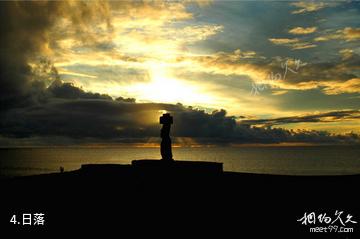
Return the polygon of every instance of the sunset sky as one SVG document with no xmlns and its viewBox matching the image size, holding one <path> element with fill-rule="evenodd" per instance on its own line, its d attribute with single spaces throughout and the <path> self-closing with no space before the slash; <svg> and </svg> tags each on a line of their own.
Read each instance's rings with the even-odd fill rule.
<svg viewBox="0 0 360 239">
<path fill-rule="evenodd" d="M 51 139 L 55 142 L 70 139 L 92 138 L 105 139 L 142 137 L 147 139 L 158 136 L 158 116 L 167 110 L 177 116 L 178 122 L 174 132 L 175 136 L 190 138 L 233 138 L 235 142 L 327 142 L 331 136 L 316 133 L 294 139 L 283 135 L 287 129 L 326 131 L 333 134 L 360 133 L 360 3 L 349 1 L 304 2 L 286 1 L 124 1 L 82 1 L 43 2 L 1 2 L 1 59 L 1 121 L 0 144 L 9 145 L 17 140 L 21 142 L 38 142 L 41 138 Z M 269 127 L 278 128 L 280 132 L 266 131 Z M 261 127 L 255 132 L 249 132 L 253 126 Z"/>
</svg>

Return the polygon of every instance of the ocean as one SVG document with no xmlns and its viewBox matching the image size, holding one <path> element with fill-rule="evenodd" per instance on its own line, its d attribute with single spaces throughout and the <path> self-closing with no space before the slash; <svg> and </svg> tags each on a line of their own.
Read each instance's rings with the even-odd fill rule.
<svg viewBox="0 0 360 239">
<path fill-rule="evenodd" d="M 222 162 L 225 171 L 268 174 L 297 175 L 329 175 L 360 174 L 360 147 L 352 146 L 302 146 L 280 147 L 273 146 L 269 147 L 257 146 L 251 146 L 249 147 L 183 147 L 173 148 L 174 160 L 181 160 L 206 161 Z M 0 177 L 6 177 L 41 174 L 58 172 L 61 166 L 67 171 L 75 170 L 80 168 L 82 164 L 99 164 L 103 163 L 130 164 L 132 160 L 139 159 L 160 159 L 159 148 L 135 147 L 80 147 L 76 148 L 72 147 L 55 147 L 51 148 L 26 148 L 0 149 Z"/>
</svg>

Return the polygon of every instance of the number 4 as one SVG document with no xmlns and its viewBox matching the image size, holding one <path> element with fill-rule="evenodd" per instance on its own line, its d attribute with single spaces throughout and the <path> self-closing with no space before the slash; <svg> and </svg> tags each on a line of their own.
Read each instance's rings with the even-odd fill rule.
<svg viewBox="0 0 360 239">
<path fill-rule="evenodd" d="M 15 225 L 17 223 L 16 219 L 16 215 L 14 214 L 11 219 L 10 222 L 14 223 Z"/>
</svg>

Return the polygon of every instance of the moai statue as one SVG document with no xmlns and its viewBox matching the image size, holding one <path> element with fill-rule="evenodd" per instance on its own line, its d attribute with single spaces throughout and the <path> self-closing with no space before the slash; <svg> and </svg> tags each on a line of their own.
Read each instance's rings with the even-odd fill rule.
<svg viewBox="0 0 360 239">
<path fill-rule="evenodd" d="M 164 115 L 160 117 L 160 124 L 162 124 L 161 135 L 162 140 L 161 143 L 161 147 L 160 151 L 161 151 L 162 160 L 169 161 L 173 161 L 172 154 L 170 134 L 170 129 L 171 125 L 173 122 L 173 118 L 169 113 L 162 114 Z"/>
</svg>

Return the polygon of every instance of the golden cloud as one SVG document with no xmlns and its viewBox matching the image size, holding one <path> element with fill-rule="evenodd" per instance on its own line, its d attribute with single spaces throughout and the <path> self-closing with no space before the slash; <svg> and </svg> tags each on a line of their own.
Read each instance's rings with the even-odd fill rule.
<svg viewBox="0 0 360 239">
<path fill-rule="evenodd" d="M 321 36 L 319 37 L 317 37 L 313 40 L 318 42 L 323 41 L 327 41 L 331 39 L 329 37 Z"/>
<path fill-rule="evenodd" d="M 84 56 L 86 62 L 95 58 L 100 54 L 104 64 L 115 64 L 125 60 L 130 64 L 139 66 L 139 64 L 134 64 L 149 61 L 168 61 L 170 57 L 175 57 L 182 54 L 187 50 L 185 45 L 198 41 L 204 40 L 222 31 L 222 25 L 194 25 L 182 27 L 173 25 L 173 23 L 191 19 L 194 16 L 186 10 L 186 2 L 136 2 L 124 1 L 118 2 L 109 2 L 111 9 L 111 21 L 112 31 L 108 32 L 103 24 L 95 25 L 89 30 L 97 41 L 93 41 L 89 44 L 75 37 L 76 32 L 69 23 L 63 20 L 59 20 L 54 35 L 56 50 L 56 65 L 59 58 L 64 66 L 66 59 L 70 65 L 71 62 L 78 61 L 78 57 Z M 74 49 L 85 49 L 78 51 L 74 54 Z"/>
<path fill-rule="evenodd" d="M 354 78 L 343 82 L 339 81 L 337 81 L 321 82 L 319 85 L 325 88 L 323 90 L 326 94 L 331 95 L 335 95 L 345 93 L 359 93 L 360 91 L 360 78 Z"/>
<path fill-rule="evenodd" d="M 358 93 L 360 92 L 359 83 L 359 79 L 354 72 L 360 68 L 358 63 L 360 57 L 347 48 L 339 52 L 343 54 L 343 58 L 331 63 L 315 63 L 311 64 L 309 63 L 296 70 L 293 65 L 288 65 L 288 72 L 286 80 L 274 81 L 270 82 L 273 87 L 288 90 L 300 90 L 321 89 L 326 94 Z M 278 72 L 285 69 L 277 68 L 271 63 L 271 71 Z"/>
<path fill-rule="evenodd" d="M 266 78 L 266 67 L 260 67 L 252 62 L 251 61 L 263 60 L 265 58 L 257 55 L 254 51 L 246 51 L 244 52 L 238 49 L 233 52 L 228 53 L 226 52 L 218 52 L 214 54 L 206 55 L 200 55 L 186 56 L 178 59 L 179 62 L 189 62 L 188 66 L 190 71 L 204 72 L 213 74 L 234 75 L 246 75 L 250 77 L 255 80 L 260 80 Z"/>
<path fill-rule="evenodd" d="M 302 42 L 300 43 L 296 43 L 291 45 L 291 49 L 296 50 L 311 48 L 317 47 L 317 45 L 306 42 Z"/>
<path fill-rule="evenodd" d="M 295 59 L 268 59 L 255 55 L 254 59 L 242 57 L 243 52 L 239 49 L 231 53 L 219 52 L 213 55 L 201 56 L 191 56 L 187 59 L 183 58 L 183 61 L 189 60 L 191 68 L 189 71 L 202 72 L 213 74 L 247 76 L 256 83 L 268 85 L 270 88 L 277 89 L 273 95 L 285 94 L 287 90 L 303 90 L 320 89 L 326 94 L 358 93 L 360 90 L 359 78 L 354 75 L 353 71 L 359 69 L 358 56 L 349 49 L 345 49 L 339 52 L 343 55 L 343 59 L 332 63 L 313 63 L 315 64 L 303 63 L 299 68 Z M 287 74 L 286 79 L 267 80 L 271 72 L 274 74 L 283 74 L 285 70 L 284 61 L 287 65 Z M 299 43 L 295 43 L 292 47 L 296 47 Z M 298 47 L 306 47 L 306 45 L 298 45 Z"/>
<path fill-rule="evenodd" d="M 298 14 L 310 12 L 314 12 L 324 8 L 328 6 L 334 5 L 334 4 L 319 2 L 293 2 L 295 3 L 291 3 L 291 5 L 296 7 L 300 9 L 292 11 L 292 14 Z"/>
<path fill-rule="evenodd" d="M 302 49 L 313 48 L 317 46 L 317 45 L 307 42 L 302 42 L 297 38 L 291 38 L 293 39 L 285 38 L 270 38 L 269 41 L 276 45 L 281 45 L 289 47 L 293 50 L 298 50 Z"/>
<path fill-rule="evenodd" d="M 271 39 L 267 39 L 274 44 L 279 45 L 286 45 L 299 42 L 299 39 L 297 38 L 290 39 L 288 38 L 269 38 Z"/>
<path fill-rule="evenodd" d="M 320 41 L 339 40 L 352 41 L 359 40 L 360 38 L 360 28 L 355 28 L 347 27 L 343 29 L 342 29 L 330 34 L 326 34 L 322 36 L 317 37 L 313 40 L 315 41 L 322 42 Z"/>
<path fill-rule="evenodd" d="M 291 29 L 290 28 L 289 33 L 293 34 L 298 35 L 310 34 L 316 31 L 317 29 L 317 27 L 309 27 L 305 28 L 301 27 L 296 27 Z"/>
<path fill-rule="evenodd" d="M 343 49 L 339 51 L 340 55 L 341 55 L 343 60 L 346 60 L 350 58 L 354 55 L 354 51 L 351 49 Z"/>
<path fill-rule="evenodd" d="M 272 95 L 283 95 L 289 92 L 286 90 L 280 90 L 278 91 L 274 91 L 273 90 Z"/>
<path fill-rule="evenodd" d="M 351 41 L 360 39 L 360 28 L 355 28 L 347 27 L 343 29 L 342 32 L 344 34 L 344 38 L 348 41 Z"/>
<path fill-rule="evenodd" d="M 276 81 L 268 82 L 273 86 L 271 87 L 276 88 L 290 90 L 302 90 L 321 89 L 325 94 L 330 95 L 335 95 L 347 93 L 360 93 L 360 78 L 355 78 L 343 81 L 339 80 L 323 81 L 320 80 L 316 81 L 315 80 L 311 81 L 296 82 L 286 81 Z M 273 93 L 277 96 L 276 92 Z"/>
</svg>

